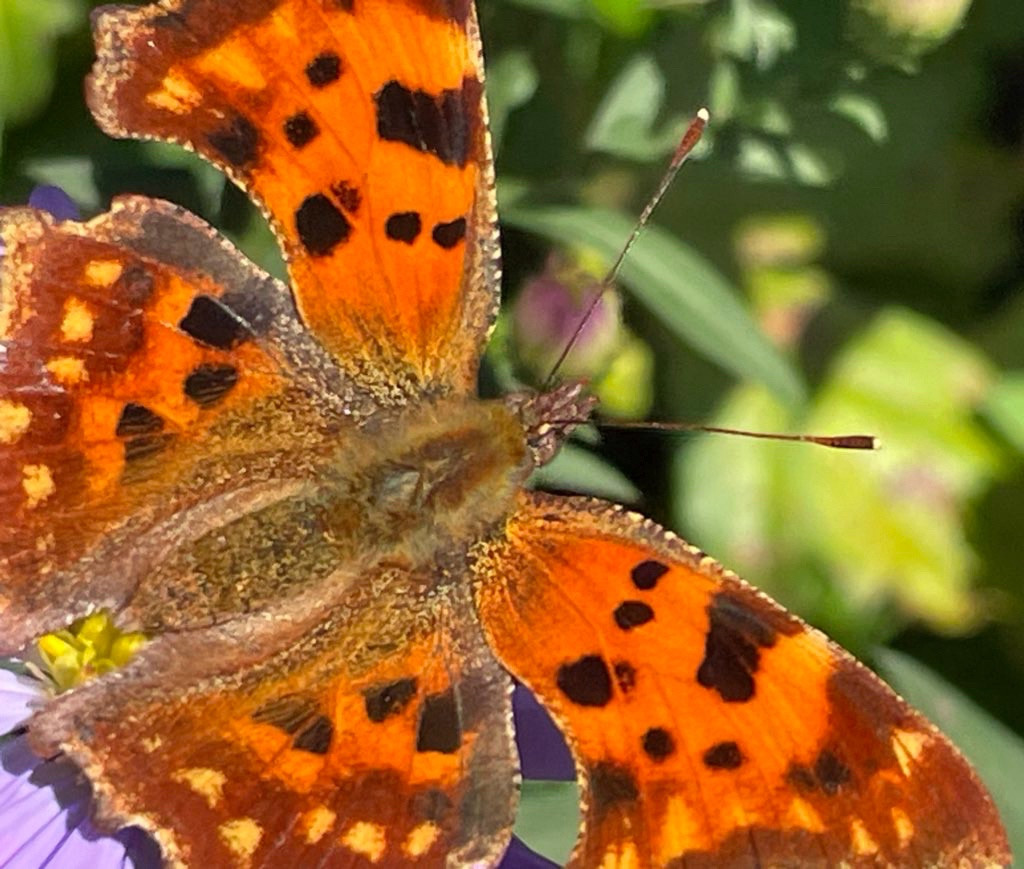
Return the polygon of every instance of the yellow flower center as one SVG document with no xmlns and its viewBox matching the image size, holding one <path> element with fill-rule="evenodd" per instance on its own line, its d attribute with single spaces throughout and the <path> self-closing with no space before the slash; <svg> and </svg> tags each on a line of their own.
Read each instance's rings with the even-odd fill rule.
<svg viewBox="0 0 1024 869">
<path fill-rule="evenodd" d="M 123 632 L 115 626 L 109 614 L 100 611 L 76 621 L 66 629 L 45 635 L 38 640 L 38 648 L 46 675 L 52 680 L 56 693 L 60 693 L 127 663 L 147 639 L 141 632 Z"/>
</svg>

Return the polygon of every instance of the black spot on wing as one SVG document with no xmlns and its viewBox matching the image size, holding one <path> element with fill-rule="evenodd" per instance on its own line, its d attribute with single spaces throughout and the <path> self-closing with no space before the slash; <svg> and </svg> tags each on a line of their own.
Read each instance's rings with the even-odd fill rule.
<svg viewBox="0 0 1024 869">
<path fill-rule="evenodd" d="M 669 570 L 668 566 L 656 560 L 644 560 L 633 567 L 631 571 L 631 579 L 635 587 L 641 590 L 650 590 L 654 588 L 661 577 L 665 575 Z"/>
<path fill-rule="evenodd" d="M 251 715 L 254 722 L 272 725 L 286 734 L 291 735 L 297 734 L 317 712 L 317 703 L 311 698 L 293 695 L 288 695 L 270 701 L 260 707 Z"/>
<path fill-rule="evenodd" d="M 343 180 L 331 184 L 330 189 L 343 209 L 351 214 L 357 212 L 361 204 L 361 194 L 359 189 L 348 181 Z"/>
<path fill-rule="evenodd" d="M 306 111 L 299 111 L 286 119 L 283 128 L 286 137 L 290 144 L 297 149 L 301 149 L 312 141 L 318 136 L 320 131 L 318 126 Z"/>
<path fill-rule="evenodd" d="M 121 437 L 129 437 L 156 433 L 163 430 L 165 423 L 162 417 L 144 405 L 133 403 L 127 403 L 122 410 L 116 429 L 116 436 Z"/>
<path fill-rule="evenodd" d="M 237 168 L 241 168 L 253 162 L 258 154 L 260 139 L 259 132 L 250 120 L 241 114 L 236 114 L 217 129 L 207 134 L 208 142 L 226 162 Z"/>
<path fill-rule="evenodd" d="M 378 134 L 384 140 L 404 143 L 421 152 L 433 154 L 446 164 L 465 166 L 471 154 L 474 125 L 480 97 L 480 84 L 472 79 L 466 79 L 461 88 L 444 90 L 437 96 L 422 90 L 412 90 L 393 80 L 385 84 L 375 95 Z"/>
<path fill-rule="evenodd" d="M 340 57 L 332 51 L 326 51 L 319 54 L 310 61 L 305 68 L 305 73 L 308 80 L 315 88 L 323 88 L 337 80 L 341 76 L 342 64 Z"/>
<path fill-rule="evenodd" d="M 137 262 L 125 268 L 113 286 L 113 294 L 115 299 L 126 307 L 132 308 L 143 307 L 149 300 L 153 292 L 155 285 L 154 279 L 144 266 Z"/>
<path fill-rule="evenodd" d="M 825 748 L 817 756 L 812 766 L 794 762 L 790 764 L 786 774 L 787 781 L 800 791 L 809 793 L 818 790 L 829 796 L 835 796 L 847 785 L 852 782 L 852 774 L 849 768 L 835 752 Z"/>
<path fill-rule="evenodd" d="M 472 4 L 471 0 L 411 0 L 409 1 L 425 14 L 433 18 L 448 21 L 452 21 L 461 25 L 465 25 Z"/>
<path fill-rule="evenodd" d="M 563 664 L 557 672 L 556 681 L 559 688 L 567 698 L 578 705 L 599 707 L 607 704 L 612 699 L 612 682 L 608 667 L 603 658 L 597 655 L 587 655 L 569 663 Z"/>
<path fill-rule="evenodd" d="M 333 736 L 333 725 L 330 719 L 323 715 L 318 715 L 313 721 L 303 728 L 294 739 L 292 745 L 294 749 L 307 751 L 313 753 L 322 755 L 328 753 Z"/>
<path fill-rule="evenodd" d="M 131 463 L 156 454 L 168 447 L 175 437 L 172 433 L 165 432 L 157 434 L 137 436 L 126 440 L 124 446 L 124 456 L 126 463 Z"/>
<path fill-rule="evenodd" d="M 458 750 L 461 744 L 461 728 L 456 700 L 453 691 L 449 690 L 442 693 L 430 695 L 424 698 L 418 727 L 416 748 L 418 752 L 435 751 L 450 754 Z"/>
<path fill-rule="evenodd" d="M 178 324 L 179 328 L 194 339 L 206 345 L 225 350 L 232 348 L 249 335 L 245 324 L 219 301 L 213 297 L 206 295 L 198 295 L 193 301 L 188 311 Z"/>
<path fill-rule="evenodd" d="M 434 822 L 441 821 L 454 810 L 454 805 L 448 795 L 438 789 L 431 788 L 414 794 L 409 800 L 409 812 L 412 817 Z"/>
<path fill-rule="evenodd" d="M 345 216 L 328 197 L 322 194 L 314 194 L 307 197 L 295 212 L 296 230 L 300 241 L 305 249 L 313 256 L 326 256 L 338 245 L 346 241 L 351 231 L 351 225 Z"/>
<path fill-rule="evenodd" d="M 173 438 L 173 434 L 163 432 L 165 420 L 143 404 L 127 403 L 123 408 L 115 430 L 117 436 L 125 439 L 124 454 L 127 463 L 155 454 L 168 446 Z"/>
<path fill-rule="evenodd" d="M 379 723 L 394 715 L 400 714 L 416 694 L 417 684 L 415 678 L 407 678 L 375 686 L 364 691 L 363 695 L 366 712 L 370 720 Z"/>
<path fill-rule="evenodd" d="M 160 14 L 153 19 L 153 25 L 157 28 L 163 28 L 184 31 L 187 26 L 185 15 L 179 11 L 168 11 Z"/>
<path fill-rule="evenodd" d="M 591 801 L 594 809 L 599 815 L 605 814 L 608 810 L 620 805 L 637 801 L 639 794 L 638 786 L 632 774 L 627 768 L 608 762 L 598 762 L 590 768 L 587 776 Z"/>
<path fill-rule="evenodd" d="M 613 669 L 616 683 L 622 693 L 627 694 L 635 688 L 636 684 L 636 671 L 632 664 L 624 660 L 614 662 Z"/>
<path fill-rule="evenodd" d="M 793 762 L 788 768 L 786 775 L 786 780 L 798 790 L 802 792 L 808 793 L 817 789 L 818 783 L 813 771 L 805 765 Z"/>
<path fill-rule="evenodd" d="M 422 228 L 420 214 L 414 211 L 391 214 L 387 219 L 385 226 L 387 236 L 393 240 L 399 241 L 410 244 L 419 236 Z"/>
<path fill-rule="evenodd" d="M 642 747 L 645 753 L 653 760 L 659 762 L 664 760 L 675 752 L 675 741 L 669 732 L 663 728 L 655 727 L 647 730 L 642 737 Z"/>
<path fill-rule="evenodd" d="M 613 617 L 619 629 L 627 631 L 645 624 L 654 619 L 654 610 L 647 604 L 640 601 L 624 601 L 614 610 Z"/>
<path fill-rule="evenodd" d="M 434 226 L 431 235 L 434 242 L 443 249 L 450 250 L 465 238 L 466 228 L 466 219 L 461 217 L 452 221 L 439 223 Z"/>
<path fill-rule="evenodd" d="M 834 752 L 826 749 L 821 751 L 815 761 L 814 768 L 814 773 L 824 792 L 829 795 L 834 795 L 845 785 L 851 781 L 851 771 Z"/>
<path fill-rule="evenodd" d="M 737 597 L 725 592 L 717 593 L 708 607 L 709 625 L 705 643 L 705 654 L 697 672 L 697 679 L 702 686 L 716 690 L 722 699 L 728 702 L 747 702 L 755 695 L 754 674 L 758 671 L 761 648 L 774 646 L 777 637 L 775 629 L 754 610 Z"/>
<path fill-rule="evenodd" d="M 735 769 L 742 765 L 744 757 L 736 741 L 724 741 L 715 744 L 705 751 L 702 757 L 703 762 L 709 769 Z"/>
<path fill-rule="evenodd" d="M 238 380 L 238 371 L 234 366 L 227 364 L 205 363 L 196 367 L 186 378 L 184 384 L 184 394 L 201 407 L 205 408 L 213 406 L 221 400 L 234 388 Z"/>
</svg>

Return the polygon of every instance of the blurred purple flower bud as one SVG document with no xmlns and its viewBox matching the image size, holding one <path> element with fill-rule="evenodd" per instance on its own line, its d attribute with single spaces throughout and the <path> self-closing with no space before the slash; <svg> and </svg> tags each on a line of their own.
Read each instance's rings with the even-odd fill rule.
<svg viewBox="0 0 1024 869">
<path fill-rule="evenodd" d="M 571 266 L 564 265 L 554 254 L 549 260 L 543 272 L 526 283 L 514 302 L 512 316 L 513 345 L 518 359 L 536 379 L 543 380 L 569 342 L 601 287 L 591 276 Z M 561 376 L 591 378 L 602 374 L 618 344 L 621 324 L 619 297 L 613 289 L 608 289 L 603 294 L 588 318 L 560 370 Z"/>
</svg>

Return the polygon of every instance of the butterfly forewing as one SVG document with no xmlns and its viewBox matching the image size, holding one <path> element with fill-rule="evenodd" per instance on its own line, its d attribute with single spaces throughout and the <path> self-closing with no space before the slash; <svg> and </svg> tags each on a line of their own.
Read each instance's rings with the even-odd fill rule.
<svg viewBox="0 0 1024 869">
<path fill-rule="evenodd" d="M 250 264 L 201 221 L 172 205 L 128 196 L 93 221 L 56 223 L 48 214 L 17 208 L 0 214 L 0 229 L 6 250 L 0 261 L 2 356 L 0 375 L 0 618 L 3 648 L 13 652 L 33 636 L 98 606 L 117 606 L 133 583 L 123 572 L 97 571 L 79 560 L 102 541 L 109 546 L 198 501 L 208 500 L 242 481 L 230 469 L 255 465 L 268 451 L 317 442 L 326 431 L 359 414 L 367 399 L 346 387 L 330 359 L 302 330 L 284 288 Z"/>
<path fill-rule="evenodd" d="M 98 11 L 95 23 L 99 57 L 88 88 L 91 108 L 105 130 L 115 135 L 156 137 L 187 144 L 228 172 L 264 207 L 283 244 L 298 305 L 306 323 L 338 358 L 339 364 L 388 404 L 427 392 L 472 391 L 477 361 L 496 303 L 496 243 L 492 183 L 475 14 L 470 3 L 441 0 L 232 0 L 179 1 L 141 8 L 111 7 Z"/>
</svg>

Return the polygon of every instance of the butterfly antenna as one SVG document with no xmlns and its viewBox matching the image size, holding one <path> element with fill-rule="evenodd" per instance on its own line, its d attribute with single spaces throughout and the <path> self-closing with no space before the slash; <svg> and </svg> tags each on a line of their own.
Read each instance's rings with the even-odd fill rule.
<svg viewBox="0 0 1024 869">
<path fill-rule="evenodd" d="M 655 209 L 662 200 L 681 167 L 700 140 L 710 117 L 707 108 L 700 108 L 685 131 L 657 188 L 643 209 L 631 233 L 616 259 L 586 307 L 573 333 L 565 345 L 544 382 L 545 392 L 551 388 L 559 370 L 579 338 L 584 328 L 606 292 L 614 285 L 624 261 L 647 224 Z"/>
<path fill-rule="evenodd" d="M 752 438 L 783 441 L 811 443 L 835 449 L 874 450 L 880 447 L 879 439 L 871 435 L 821 435 L 774 433 L 760 432 L 699 424 L 676 422 L 643 422 L 602 420 L 599 424 L 600 428 L 621 429 L 637 429 L 650 431 L 683 432 L 700 432 L 728 434 Z"/>
</svg>

